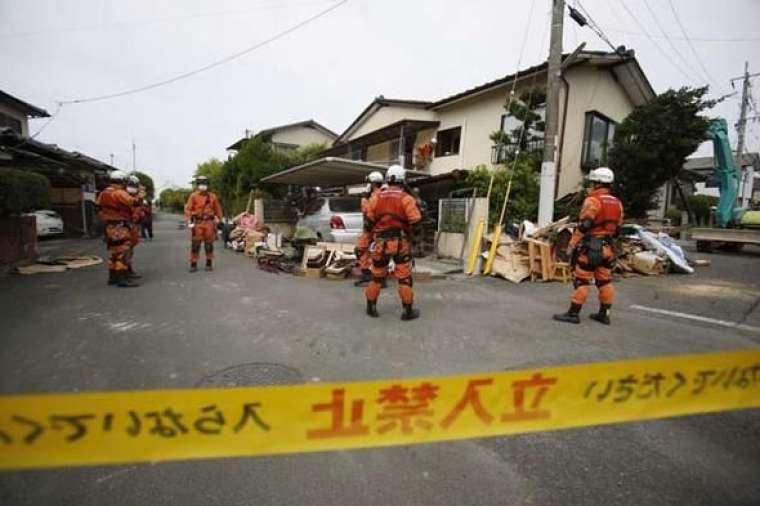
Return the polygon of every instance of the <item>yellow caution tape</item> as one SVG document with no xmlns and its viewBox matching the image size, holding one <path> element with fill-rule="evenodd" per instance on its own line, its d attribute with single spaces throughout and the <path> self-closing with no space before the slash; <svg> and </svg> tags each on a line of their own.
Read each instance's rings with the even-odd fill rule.
<svg viewBox="0 0 760 506">
<path fill-rule="evenodd" d="M 737 352 L 704 354 L 443 377 L 398 379 L 368 382 L 244 388 L 146 391 L 4 396 L 0 397 L 0 470 L 240 456 L 266 455 L 412 444 L 551 430 L 728 410 L 760 407 L 760 348 Z"/>
</svg>

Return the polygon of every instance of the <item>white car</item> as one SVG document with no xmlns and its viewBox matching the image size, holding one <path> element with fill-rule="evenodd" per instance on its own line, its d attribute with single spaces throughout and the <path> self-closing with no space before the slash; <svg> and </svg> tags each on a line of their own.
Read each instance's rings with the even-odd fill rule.
<svg viewBox="0 0 760 506">
<path fill-rule="evenodd" d="M 36 217 L 36 228 L 38 237 L 64 234 L 64 227 L 62 218 L 56 211 L 50 210 L 38 210 L 28 214 Z"/>
<path fill-rule="evenodd" d="M 308 204 L 304 214 L 298 222 L 297 227 L 308 227 L 316 232 L 320 240 L 343 243 L 355 243 L 362 231 L 363 225 L 363 217 L 361 211 L 361 196 L 325 196 L 317 198 Z"/>
</svg>

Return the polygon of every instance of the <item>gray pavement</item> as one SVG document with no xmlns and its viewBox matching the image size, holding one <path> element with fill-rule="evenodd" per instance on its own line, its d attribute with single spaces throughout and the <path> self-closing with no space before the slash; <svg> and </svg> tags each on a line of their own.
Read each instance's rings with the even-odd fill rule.
<svg viewBox="0 0 760 506">
<path fill-rule="evenodd" d="M 164 216 L 156 225 L 156 239 L 137 248 L 136 267 L 144 274 L 143 287 L 127 290 L 105 286 L 104 266 L 63 273 L 0 277 L 0 316 L 3 350 L 0 356 L 0 394 L 193 387 L 214 373 L 236 365 L 263 363 L 284 365 L 308 381 L 331 381 L 448 374 L 753 347 L 760 343 L 760 248 L 733 254 L 699 255 L 714 262 L 694 275 L 628 279 L 616 284 L 619 294 L 609 329 L 585 318 L 579 327 L 550 321 L 551 314 L 566 309 L 570 288 L 557 283 L 513 285 L 498 279 L 451 278 L 416 284 L 422 319 L 403 323 L 394 289 L 382 293 L 379 321 L 364 317 L 362 294 L 349 283 L 307 279 L 262 272 L 245 256 L 220 250 L 215 273 L 186 273 L 187 233 L 176 229 L 176 219 Z M 0 504 L 180 504 L 184 505 L 277 504 L 760 504 L 760 412 L 755 410 L 528 435 L 392 448 L 261 458 L 247 458 L 0 473 Z M 45 252 L 103 252 L 100 241 L 47 241 Z M 741 329 L 630 308 L 633 304 L 743 324 Z M 597 305 L 593 297 L 585 314 Z"/>
</svg>

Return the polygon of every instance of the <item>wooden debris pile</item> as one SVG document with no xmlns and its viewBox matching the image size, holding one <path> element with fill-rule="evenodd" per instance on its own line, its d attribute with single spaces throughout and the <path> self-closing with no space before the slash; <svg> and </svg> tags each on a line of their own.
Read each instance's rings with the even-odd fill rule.
<svg viewBox="0 0 760 506">
<path fill-rule="evenodd" d="M 522 222 L 517 240 L 503 234 L 500 238 L 488 237 L 487 241 L 499 240 L 499 244 L 494 261 L 491 274 L 508 280 L 514 283 L 519 283 L 528 278 L 532 281 L 548 281 L 559 280 L 565 282 L 570 280 L 570 273 L 569 260 L 566 256 L 565 252 L 574 228 L 574 224 L 569 223 L 569 216 L 537 229 L 531 222 Z"/>
</svg>

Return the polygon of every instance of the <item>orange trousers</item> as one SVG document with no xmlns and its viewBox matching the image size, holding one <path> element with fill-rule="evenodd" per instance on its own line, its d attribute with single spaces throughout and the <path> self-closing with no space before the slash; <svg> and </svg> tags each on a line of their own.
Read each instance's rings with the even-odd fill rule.
<svg viewBox="0 0 760 506">
<path fill-rule="evenodd" d="M 368 271 L 371 269 L 372 261 L 370 255 L 370 247 L 372 240 L 372 233 L 365 231 L 358 237 L 355 249 L 359 268 L 363 271 Z"/>
<path fill-rule="evenodd" d="M 374 302 L 379 298 L 383 279 L 387 277 L 390 260 L 394 259 L 395 267 L 393 275 L 398 281 L 398 292 L 403 304 L 412 304 L 414 300 L 412 273 L 412 249 L 411 242 L 405 238 L 392 238 L 388 239 L 375 237 L 370 249 L 372 279 L 364 292 L 368 300 Z"/>
<path fill-rule="evenodd" d="M 213 245 L 216 238 L 216 226 L 214 221 L 210 220 L 196 221 L 191 231 L 191 246 L 190 261 L 196 264 L 200 256 L 200 251 L 201 245 L 203 242 L 205 254 L 207 260 L 213 260 L 214 256 Z"/>
<path fill-rule="evenodd" d="M 124 224 L 116 223 L 108 223 L 105 228 L 105 237 L 109 255 L 108 268 L 113 271 L 124 271 L 128 270 L 129 264 L 129 256 L 131 249 L 131 235 L 130 228 Z"/>
<path fill-rule="evenodd" d="M 586 301 L 589 295 L 591 281 L 594 280 L 598 290 L 600 303 L 612 305 L 615 292 L 612 282 L 612 270 L 614 258 L 614 251 L 610 245 L 605 244 L 602 248 L 602 263 L 594 268 L 589 265 L 589 260 L 588 255 L 584 252 L 580 254 L 577 259 L 574 271 L 574 285 L 575 289 L 571 297 L 571 302 L 575 304 L 583 305 Z"/>
</svg>

